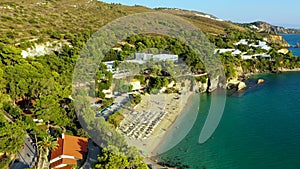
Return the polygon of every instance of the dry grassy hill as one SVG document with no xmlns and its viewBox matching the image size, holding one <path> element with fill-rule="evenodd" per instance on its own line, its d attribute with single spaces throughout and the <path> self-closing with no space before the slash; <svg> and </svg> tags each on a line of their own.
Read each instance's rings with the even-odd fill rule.
<svg viewBox="0 0 300 169">
<path fill-rule="evenodd" d="M 75 32 L 85 30 L 96 30 L 108 22 L 114 19 L 137 12 L 144 12 L 151 11 L 151 9 L 139 6 L 134 7 L 130 7 L 119 5 L 114 5 L 96 1 L 94 0 L 54 0 L 50 1 L 40 0 L 13 1 L 5 0 L 0 3 L 0 10 L 1 14 L 0 19 L 0 30 L 2 37 L 7 36 L 15 39 L 14 42 L 18 42 L 27 39 L 29 40 L 38 38 L 42 35 L 46 36 L 45 38 L 53 32 L 61 34 L 64 34 L 68 32 Z"/>
<path fill-rule="evenodd" d="M 235 24 L 231 23 L 227 21 L 220 21 L 216 19 L 213 19 L 201 16 L 202 15 L 206 15 L 200 12 L 184 10 L 172 9 L 160 9 L 159 11 L 176 15 L 184 18 L 191 22 L 198 27 L 203 31 L 207 33 L 214 34 L 225 34 L 224 29 L 229 28 L 238 30 L 242 31 L 246 31 L 248 30 L 244 28 Z"/>
<path fill-rule="evenodd" d="M 2 0 L 0 3 L 0 42 L 14 44 L 27 40 L 36 40 L 45 41 L 51 38 L 59 39 L 65 35 L 68 32 L 74 33 L 87 30 L 95 31 L 108 22 L 117 18 L 135 13 L 155 11 L 156 10 L 141 6 L 126 6 L 118 4 L 109 4 L 93 0 L 28 0 L 24 1 L 14 0 Z M 196 15 L 197 12 L 183 10 L 167 9 L 161 9 L 156 11 L 174 14 L 184 18 L 193 23 L 205 32 L 213 34 L 223 34 L 225 28 L 231 28 L 243 31 L 246 29 L 231 23 L 207 18 Z"/>
</svg>

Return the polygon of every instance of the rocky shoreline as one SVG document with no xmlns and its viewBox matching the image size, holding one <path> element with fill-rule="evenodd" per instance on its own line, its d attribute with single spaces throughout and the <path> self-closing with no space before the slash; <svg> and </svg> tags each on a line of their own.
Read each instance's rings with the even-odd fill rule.
<svg viewBox="0 0 300 169">
<path fill-rule="evenodd" d="M 290 72 L 299 71 L 300 73 L 300 68 L 289 69 L 285 68 L 280 68 L 278 72 L 267 71 L 247 72 L 239 72 L 239 74 L 234 78 L 229 79 L 227 80 L 225 86 L 224 83 L 220 82 L 219 77 L 213 78 L 214 79 L 207 78 L 207 81 L 204 83 L 198 83 L 199 88 L 195 90 L 197 90 L 197 92 L 202 93 L 210 93 L 214 91 L 219 88 L 225 88 L 228 90 L 233 90 L 240 91 L 246 88 L 247 86 L 245 82 L 250 77 L 254 75 L 257 75 L 265 73 L 275 73 Z M 257 84 L 261 84 L 265 82 L 264 81 L 263 79 L 258 79 L 257 82 Z"/>
</svg>

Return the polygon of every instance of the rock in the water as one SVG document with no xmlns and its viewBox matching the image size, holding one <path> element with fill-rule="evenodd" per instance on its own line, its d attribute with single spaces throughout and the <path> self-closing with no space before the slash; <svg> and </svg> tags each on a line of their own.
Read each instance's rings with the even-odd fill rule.
<svg viewBox="0 0 300 169">
<path fill-rule="evenodd" d="M 261 84 L 264 83 L 264 79 L 258 79 L 257 84 Z"/>
<path fill-rule="evenodd" d="M 218 87 L 219 80 L 219 76 L 215 77 L 217 78 L 209 78 L 208 85 L 208 92 L 211 92 L 217 89 Z"/>
<path fill-rule="evenodd" d="M 227 83 L 227 89 L 230 89 L 228 90 L 233 89 L 237 88 L 238 85 L 241 81 L 237 79 L 230 79 Z"/>
<path fill-rule="evenodd" d="M 238 91 L 242 90 L 247 87 L 245 83 L 246 82 L 240 82 L 238 85 L 237 90 L 238 88 Z"/>
</svg>

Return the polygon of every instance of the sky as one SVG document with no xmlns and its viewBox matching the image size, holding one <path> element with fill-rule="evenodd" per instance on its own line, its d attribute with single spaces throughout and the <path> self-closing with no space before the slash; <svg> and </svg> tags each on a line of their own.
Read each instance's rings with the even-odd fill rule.
<svg viewBox="0 0 300 169">
<path fill-rule="evenodd" d="M 265 21 L 274 25 L 300 29 L 300 0 L 291 0 L 287 1 L 279 0 L 226 0 L 215 1 L 211 0 L 100 0 L 109 3 L 120 3 L 124 5 L 139 5 L 146 6 L 151 8 L 160 7 L 179 8 L 183 9 L 194 10 L 206 13 L 211 14 L 221 19 L 228 20 L 235 22 L 244 23 L 256 21 Z"/>
</svg>

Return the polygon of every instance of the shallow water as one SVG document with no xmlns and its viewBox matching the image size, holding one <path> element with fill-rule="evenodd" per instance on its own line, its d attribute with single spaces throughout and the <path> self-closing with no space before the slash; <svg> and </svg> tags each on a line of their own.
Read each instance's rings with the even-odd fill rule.
<svg viewBox="0 0 300 169">
<path fill-rule="evenodd" d="M 173 148 L 160 156 L 161 161 L 168 161 L 182 166 L 187 165 L 191 168 L 222 169 L 230 168 L 231 169 L 252 169 L 256 168 L 265 169 L 289 169 L 300 168 L 300 72 L 290 72 L 279 74 L 269 74 L 254 76 L 253 79 L 262 78 L 266 81 L 261 85 L 251 85 L 245 92 L 228 96 L 227 99 L 224 113 L 221 121 L 217 129 L 211 138 L 203 144 L 198 144 L 199 134 L 205 121 L 210 105 L 211 96 L 204 94 L 200 95 L 200 109 L 195 123 L 192 129 L 184 139 Z M 182 120 L 182 125 L 189 122 Z M 166 141 L 173 141 L 169 136 Z M 192 107 L 189 111 L 195 111 Z"/>
</svg>

